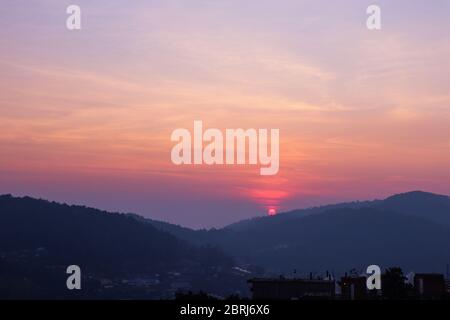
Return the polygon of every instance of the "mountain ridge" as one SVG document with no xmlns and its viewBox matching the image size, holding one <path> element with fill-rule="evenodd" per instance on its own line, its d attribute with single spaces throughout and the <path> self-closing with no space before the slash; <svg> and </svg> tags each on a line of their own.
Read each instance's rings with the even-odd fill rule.
<svg viewBox="0 0 450 320">
<path fill-rule="evenodd" d="M 183 285 L 196 290 L 204 289 L 217 294 L 231 294 L 238 290 L 242 293 L 248 290 L 244 281 L 233 273 L 234 261 L 219 248 L 212 246 L 197 246 L 178 238 L 174 235 L 142 222 L 126 214 L 112 213 L 82 206 L 62 204 L 29 197 L 14 197 L 10 195 L 0 196 L 0 297 L 17 298 L 42 298 L 63 297 L 103 298 L 107 297 L 130 298 L 136 294 L 140 297 L 154 298 L 171 297 L 174 292 L 173 286 Z M 81 268 L 85 286 L 83 291 L 71 294 L 66 287 L 66 268 L 70 265 L 77 265 Z M 135 280 L 151 284 L 148 290 L 132 284 Z M 105 281 L 110 284 L 107 291 L 101 283 Z M 27 288 L 22 291 L 15 288 Z M 233 283 L 229 287 L 225 283 Z"/>
<path fill-rule="evenodd" d="M 391 264 L 402 265 L 406 268 L 436 271 L 443 271 L 446 263 L 450 263 L 450 197 L 421 191 L 413 191 L 398 194 L 379 200 L 349 202 L 297 210 L 268 217 L 258 217 L 237 222 L 220 229 L 215 229 L 195 231 L 184 228 L 181 233 L 176 227 L 170 231 L 188 241 L 199 244 L 213 244 L 219 246 L 239 261 L 255 264 L 277 272 L 288 272 L 294 269 L 308 271 L 324 268 L 333 268 L 342 272 L 369 263 L 369 258 L 364 253 L 368 247 L 379 264 Z M 328 242 L 323 242 L 318 235 L 323 234 L 329 235 Z M 330 247 L 334 247 L 334 252 L 323 253 Z M 372 238 L 379 239 L 379 245 L 372 243 Z M 348 229 L 347 233 L 340 229 Z M 366 230 L 360 233 L 359 229 Z"/>
<path fill-rule="evenodd" d="M 237 222 L 220 229 L 193 230 L 185 227 L 142 217 L 134 214 L 121 215 L 151 226 L 193 246 L 208 247 L 217 247 L 241 264 L 259 265 L 275 272 L 287 272 L 293 269 L 307 271 L 331 268 L 342 271 L 368 263 L 370 259 L 364 252 L 371 252 L 380 265 L 385 263 L 403 265 L 408 268 L 415 268 L 437 270 L 450 261 L 450 197 L 421 191 L 413 191 L 393 195 L 382 200 L 361 201 L 349 202 L 297 210 L 270 217 L 258 217 Z M 91 208 L 62 205 L 70 209 L 83 208 L 87 210 L 97 210 Z M 379 241 L 374 244 L 373 239 Z"/>
</svg>

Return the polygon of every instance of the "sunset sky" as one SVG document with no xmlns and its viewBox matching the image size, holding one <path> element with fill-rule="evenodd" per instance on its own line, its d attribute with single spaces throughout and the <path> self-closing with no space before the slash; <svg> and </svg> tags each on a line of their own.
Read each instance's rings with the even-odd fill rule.
<svg viewBox="0 0 450 320">
<path fill-rule="evenodd" d="M 100 0 L 1 0 L 0 8 L 0 193 L 31 196 L 114 211 L 130 212 L 191 227 L 219 227 L 238 220 L 267 214 L 270 209 L 281 211 L 342 201 L 381 198 L 400 192 L 419 190 L 450 195 L 450 1 L 283 0 L 154 0 L 150 1 Z M 259 176 L 259 166 L 175 166 L 170 159 L 172 131 L 178 128 L 192 129 L 194 120 L 201 120 L 206 128 L 280 128 L 280 172 L 274 176 Z M 382 30 L 370 32 L 366 27 L 366 7 L 377 3 L 382 9 Z M 66 6 L 78 4 L 82 11 L 82 30 L 66 30 Z"/>
</svg>

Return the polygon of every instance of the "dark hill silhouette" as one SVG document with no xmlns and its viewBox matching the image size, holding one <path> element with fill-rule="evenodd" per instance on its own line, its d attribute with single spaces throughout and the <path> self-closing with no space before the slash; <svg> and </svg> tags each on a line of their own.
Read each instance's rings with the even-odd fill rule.
<svg viewBox="0 0 450 320">
<path fill-rule="evenodd" d="M 373 263 L 387 266 L 396 265 L 415 270 L 444 272 L 446 263 L 450 263 L 450 202 L 449 197 L 418 191 L 396 195 L 383 200 L 345 203 L 292 211 L 272 217 L 259 217 L 235 223 L 219 230 L 206 230 L 196 231 L 150 221 L 154 225 L 193 243 L 202 244 L 208 243 L 221 246 L 226 252 L 243 261 L 254 263 L 273 270 L 289 272 L 295 269 L 306 272 L 333 269 L 337 271 L 346 271 L 353 268 L 359 268 Z"/>
<path fill-rule="evenodd" d="M 182 239 L 190 243 L 197 245 L 210 245 L 214 243 L 219 243 L 226 235 L 230 235 L 234 234 L 233 230 L 228 230 L 227 228 L 219 229 L 211 228 L 213 229 L 207 229 L 195 230 L 185 227 L 178 225 L 165 222 L 142 217 L 142 216 L 134 214 L 127 214 L 131 217 L 139 221 L 147 223 L 151 225 L 160 230 L 167 232 L 176 236 L 177 238 Z"/>
<path fill-rule="evenodd" d="M 49 259 L 58 264 L 88 264 L 94 271 L 122 270 L 127 272 L 144 269 L 157 271 L 162 267 L 172 267 L 182 264 L 187 260 L 200 265 L 211 263 L 230 263 L 229 259 L 217 253 L 215 258 L 209 249 L 197 248 L 178 239 L 174 236 L 158 229 L 149 224 L 142 223 L 124 214 L 106 212 L 81 206 L 73 206 L 29 198 L 15 198 L 11 196 L 0 196 L 0 249 L 4 251 L 33 250 L 44 247 Z"/>
<path fill-rule="evenodd" d="M 382 209 L 386 209 L 422 218 L 442 224 L 450 225 L 450 198 L 447 196 L 417 191 L 395 195 L 373 205 Z"/>
<path fill-rule="evenodd" d="M 225 227 L 225 229 L 233 230 L 235 231 L 246 230 L 247 227 L 250 227 L 255 224 L 269 219 L 274 220 L 279 220 L 284 221 L 295 220 L 302 217 L 314 214 L 322 213 L 329 210 L 346 208 L 347 209 L 356 209 L 360 208 L 369 207 L 376 204 L 380 202 L 380 200 L 375 200 L 371 201 L 357 201 L 326 205 L 315 207 L 308 208 L 304 209 L 298 209 L 280 213 L 274 216 L 268 216 L 258 217 L 247 219 L 233 223 Z"/>
<path fill-rule="evenodd" d="M 0 252 L 45 249 L 44 257 L 49 264 L 84 264 L 97 273 L 140 272 L 144 269 L 153 272 L 186 267 L 190 270 L 202 270 L 211 266 L 232 266 L 230 255 L 237 261 L 261 266 L 277 272 L 290 272 L 296 269 L 299 273 L 322 272 L 333 269 L 337 274 L 355 268 L 360 270 L 370 264 L 377 264 L 383 267 L 398 266 L 408 270 L 444 272 L 446 264 L 450 262 L 450 227 L 448 220 L 450 209 L 448 197 L 418 191 L 393 196 L 383 200 L 346 203 L 292 211 L 272 217 L 264 217 L 242 221 L 221 229 L 195 230 L 130 214 L 109 213 L 85 207 L 64 205 L 36 199 L 5 196 L 0 197 Z M 223 254 L 216 247 L 221 247 L 228 256 Z"/>
<path fill-rule="evenodd" d="M 189 283 L 193 290 L 205 289 L 218 294 L 233 294 L 236 288 L 246 288 L 245 281 L 232 275 L 233 260 L 217 248 L 208 246 L 199 247 L 177 238 L 172 234 L 158 229 L 148 223 L 143 223 L 128 215 L 116 213 L 110 213 L 82 206 L 72 206 L 25 197 L 20 199 L 7 195 L 0 197 L 0 298 L 72 298 L 76 297 L 91 298 L 118 298 L 145 297 L 149 298 L 168 297 L 173 282 Z M 84 289 L 79 293 L 66 290 L 66 267 L 73 264 L 78 265 L 82 268 L 83 275 L 90 277 L 84 282 Z M 122 280 L 126 281 L 140 277 L 158 279 L 158 284 L 150 291 L 122 284 Z M 100 282 L 104 278 L 116 281 L 113 289 L 104 290 Z M 172 277 L 169 271 L 177 275 Z"/>
<path fill-rule="evenodd" d="M 447 196 L 434 194 L 421 191 L 410 192 L 394 195 L 383 200 L 361 201 L 348 202 L 321 206 L 304 209 L 299 209 L 279 214 L 273 217 L 259 217 L 240 221 L 232 224 L 225 228 L 238 231 L 239 230 L 245 230 L 247 226 L 251 226 L 267 219 L 287 221 L 296 219 L 313 214 L 322 213 L 329 210 L 346 208 L 347 209 L 357 209 L 370 207 L 382 209 L 419 217 L 442 224 L 446 224 L 450 225 L 450 198 Z"/>
<path fill-rule="evenodd" d="M 385 211 L 373 208 L 347 209 L 343 208 L 326 211 L 319 214 L 311 215 L 287 222 L 280 220 L 266 220 L 244 230 L 235 231 L 223 237 L 218 244 L 237 257 L 273 270 L 289 272 L 295 269 L 302 272 L 322 272 L 333 269 L 337 272 L 344 272 L 354 268 L 360 269 L 371 264 L 383 266 L 399 265 L 406 269 L 444 272 L 446 264 L 450 262 L 450 228 L 418 218 L 390 211 Z"/>
</svg>

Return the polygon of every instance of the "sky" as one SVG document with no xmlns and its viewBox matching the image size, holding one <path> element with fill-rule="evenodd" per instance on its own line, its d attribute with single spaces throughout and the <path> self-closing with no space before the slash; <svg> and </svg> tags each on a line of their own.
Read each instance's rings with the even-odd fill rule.
<svg viewBox="0 0 450 320">
<path fill-rule="evenodd" d="M 383 198 L 395 193 L 418 190 L 450 195 L 450 1 L 312 0 L 256 0 L 155 0 L 151 1 L 97 0 L 2 0 L 0 7 L 0 193 L 31 196 L 73 204 L 81 204 L 111 211 L 129 212 L 194 228 L 220 227 L 238 220 L 299 208 L 344 201 Z M 205 128 L 269 128 L 280 129 L 280 170 L 276 176 L 260 176 L 258 166 L 176 166 L 170 161 L 172 131 L 178 128 L 193 129 L 193 120 L 201 120 Z M 366 9 L 371 3 L 381 6 L 382 30 L 371 31 L 366 28 Z M 72 4 L 80 5 L 82 30 L 69 31 L 66 27 L 66 7 Z"/>
</svg>

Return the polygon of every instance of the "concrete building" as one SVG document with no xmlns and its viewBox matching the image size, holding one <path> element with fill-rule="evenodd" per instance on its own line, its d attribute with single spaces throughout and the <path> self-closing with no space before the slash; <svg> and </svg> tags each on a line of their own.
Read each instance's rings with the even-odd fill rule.
<svg viewBox="0 0 450 320">
<path fill-rule="evenodd" d="M 368 298 L 368 291 L 366 281 L 367 281 L 366 277 L 360 276 L 347 276 L 341 278 L 339 284 L 341 288 L 341 298 L 345 300 L 364 300 Z"/>
<path fill-rule="evenodd" d="M 414 279 L 414 287 L 416 295 L 421 298 L 426 299 L 441 299 L 444 297 L 446 289 L 446 285 L 444 277 L 442 274 L 415 274 Z"/>
</svg>

